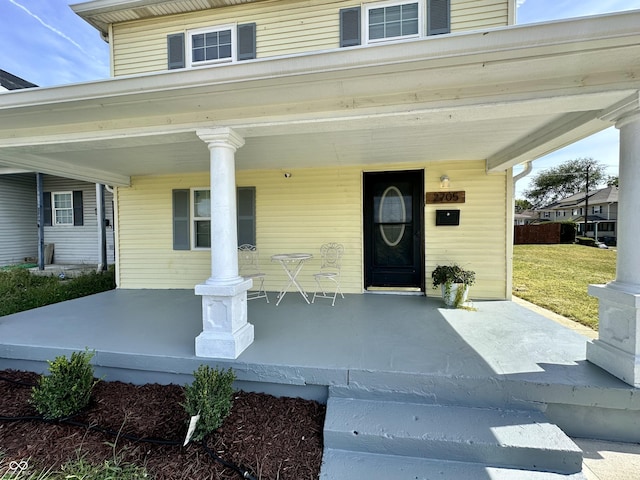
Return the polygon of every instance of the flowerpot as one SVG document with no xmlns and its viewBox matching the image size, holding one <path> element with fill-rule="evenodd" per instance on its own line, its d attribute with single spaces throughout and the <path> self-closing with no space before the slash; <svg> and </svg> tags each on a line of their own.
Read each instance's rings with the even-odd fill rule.
<svg viewBox="0 0 640 480">
<path fill-rule="evenodd" d="M 446 305 L 450 307 L 458 307 L 463 305 L 467 301 L 469 286 L 461 283 L 454 283 L 450 284 L 448 290 L 446 285 L 441 285 L 442 296 Z M 457 291 L 461 290 L 460 293 Z"/>
</svg>

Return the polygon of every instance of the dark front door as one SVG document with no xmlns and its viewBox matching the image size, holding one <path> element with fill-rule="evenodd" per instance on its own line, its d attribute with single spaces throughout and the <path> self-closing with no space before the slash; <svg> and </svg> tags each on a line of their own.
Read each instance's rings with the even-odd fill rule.
<svg viewBox="0 0 640 480">
<path fill-rule="evenodd" d="M 424 171 L 413 171 L 364 173 L 364 242 L 365 264 L 365 288 L 377 287 L 400 288 L 418 288 L 424 291 L 423 226 Z"/>
</svg>

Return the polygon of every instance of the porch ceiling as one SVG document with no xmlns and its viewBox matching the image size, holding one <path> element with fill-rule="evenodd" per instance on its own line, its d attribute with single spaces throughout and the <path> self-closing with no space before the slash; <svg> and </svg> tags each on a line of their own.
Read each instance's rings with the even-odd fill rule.
<svg viewBox="0 0 640 480">
<path fill-rule="evenodd" d="M 131 176 L 209 170 L 207 146 L 194 134 L 198 127 L 233 126 L 247 141 L 236 155 L 238 169 L 269 168 L 293 169 L 316 165 L 372 164 L 413 161 L 486 160 L 488 171 L 498 171 L 543 155 L 610 126 L 623 113 L 638 106 L 640 83 L 640 11 L 543 24 L 520 26 L 385 45 L 239 63 L 231 65 L 120 78 L 84 84 L 17 91 L 0 95 L 0 165 L 116 185 L 127 185 Z"/>
</svg>

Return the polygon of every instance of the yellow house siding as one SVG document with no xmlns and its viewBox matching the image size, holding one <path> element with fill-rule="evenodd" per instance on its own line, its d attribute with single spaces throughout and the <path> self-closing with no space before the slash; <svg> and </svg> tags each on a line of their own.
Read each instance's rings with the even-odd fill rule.
<svg viewBox="0 0 640 480">
<path fill-rule="evenodd" d="M 207 174 L 191 176 L 189 185 L 185 184 L 185 179 L 167 176 L 149 177 L 133 177 L 131 187 L 118 189 L 119 229 L 119 288 L 192 288 L 210 276 L 210 251 L 173 251 L 172 214 L 172 189 L 208 185 Z"/>
<path fill-rule="evenodd" d="M 468 0 L 466 1 L 452 1 L 451 12 L 452 32 L 458 32 L 509 25 L 509 15 L 508 2 L 501 0 Z"/>
<path fill-rule="evenodd" d="M 473 298 L 492 299 L 506 298 L 506 279 L 507 220 L 506 174 L 486 175 L 484 160 L 476 162 L 454 162 L 438 167 L 438 171 L 449 176 L 451 180 L 449 191 L 465 190 L 466 203 L 445 205 L 429 204 L 425 207 L 426 229 L 426 267 L 428 282 L 427 295 L 437 295 L 438 291 L 431 290 L 430 274 L 438 264 L 447 264 L 456 263 L 475 272 L 477 281 L 470 291 Z M 460 209 L 460 226 L 435 226 L 436 209 Z M 440 191 L 439 176 L 427 176 L 426 191 Z"/>
<path fill-rule="evenodd" d="M 196 28 L 228 24 L 256 23 L 256 40 L 257 58 L 301 53 L 321 50 L 339 48 L 339 9 L 358 4 L 358 2 L 329 0 L 309 1 L 288 0 L 259 2 L 250 6 L 242 5 L 114 25 L 113 30 L 114 56 L 113 58 L 115 76 L 166 70 L 167 66 L 166 45 L 166 35 L 173 33 L 177 33 Z"/>
<path fill-rule="evenodd" d="M 483 162 L 442 162 L 369 167 L 359 166 L 290 170 L 291 177 L 286 179 L 282 170 L 239 171 L 236 178 L 238 186 L 256 187 L 256 235 L 262 269 L 267 275 L 265 284 L 268 291 L 279 291 L 287 279 L 280 265 L 269 260 L 273 254 L 291 252 L 308 252 L 314 254 L 314 259 L 306 263 L 299 278 L 306 289 L 315 291 L 312 274 L 320 267 L 319 250 L 321 243 L 336 241 L 345 246 L 341 284 L 345 293 L 362 293 L 364 270 L 363 262 L 362 179 L 365 171 L 425 169 L 425 191 L 440 191 L 439 176 L 445 173 L 451 178 L 451 189 L 466 191 L 466 203 L 445 206 L 425 205 L 425 273 L 428 280 L 436 264 L 456 262 L 477 272 L 477 281 L 472 291 L 473 298 L 505 298 L 506 286 L 505 280 L 507 243 L 506 175 L 486 175 Z M 133 177 L 131 187 L 118 189 L 119 231 L 119 288 L 191 288 L 210 277 L 210 254 L 208 250 L 194 251 L 174 251 L 172 247 L 172 190 L 208 186 L 208 173 L 175 176 Z M 435 227 L 435 211 L 440 208 L 460 208 L 461 224 L 457 227 Z M 427 280 L 427 295 L 436 295 Z"/>
<path fill-rule="evenodd" d="M 266 283 L 269 290 L 278 291 L 287 280 L 280 264 L 269 261 L 273 254 L 292 252 L 311 252 L 315 258 L 306 263 L 300 276 L 302 285 L 311 292 L 316 288 L 311 274 L 320 267 L 319 249 L 322 244 L 328 242 L 342 243 L 345 248 L 342 271 L 343 292 L 362 293 L 361 260 L 362 256 L 360 199 L 361 195 L 360 169 L 356 167 L 341 168 L 303 169 L 291 171 L 291 178 L 285 178 L 282 171 L 253 171 L 239 172 L 237 178 L 238 186 L 256 186 L 256 236 L 262 259 L 262 266 L 268 275 Z"/>
<path fill-rule="evenodd" d="M 241 5 L 117 24 L 113 25 L 111 39 L 113 74 L 119 76 L 167 70 L 166 38 L 168 34 L 184 32 L 190 29 L 228 24 L 256 23 L 256 40 L 257 58 L 305 53 L 339 48 L 339 9 L 365 4 L 356 1 L 316 0 L 312 1 L 286 0 L 269 0 L 249 5 Z M 508 0 L 453 0 L 451 10 L 452 32 L 508 25 Z"/>
</svg>

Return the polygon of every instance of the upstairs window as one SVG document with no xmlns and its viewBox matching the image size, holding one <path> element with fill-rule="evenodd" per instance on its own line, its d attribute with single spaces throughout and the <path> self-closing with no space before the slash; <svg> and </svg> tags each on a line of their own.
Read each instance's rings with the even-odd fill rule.
<svg viewBox="0 0 640 480">
<path fill-rule="evenodd" d="M 167 68 L 171 70 L 213 64 L 248 60 L 256 58 L 256 23 L 251 23 L 236 25 L 229 25 L 210 27 L 167 35 Z"/>
<path fill-rule="evenodd" d="M 366 7 L 367 15 L 367 30 L 369 42 L 418 36 L 420 31 L 421 19 L 420 10 L 418 2 L 412 3 L 392 4 L 381 6 L 370 6 Z"/>
<path fill-rule="evenodd" d="M 235 58 L 236 38 L 234 27 L 229 25 L 208 29 L 195 30 L 188 32 L 188 47 L 190 66 L 195 66 L 214 63 L 231 62 Z"/>
<path fill-rule="evenodd" d="M 417 0 L 411 1 L 391 0 L 340 9 L 340 47 L 349 47 L 364 44 L 372 44 L 388 41 L 451 33 L 451 13 L 450 0 Z"/>
</svg>

